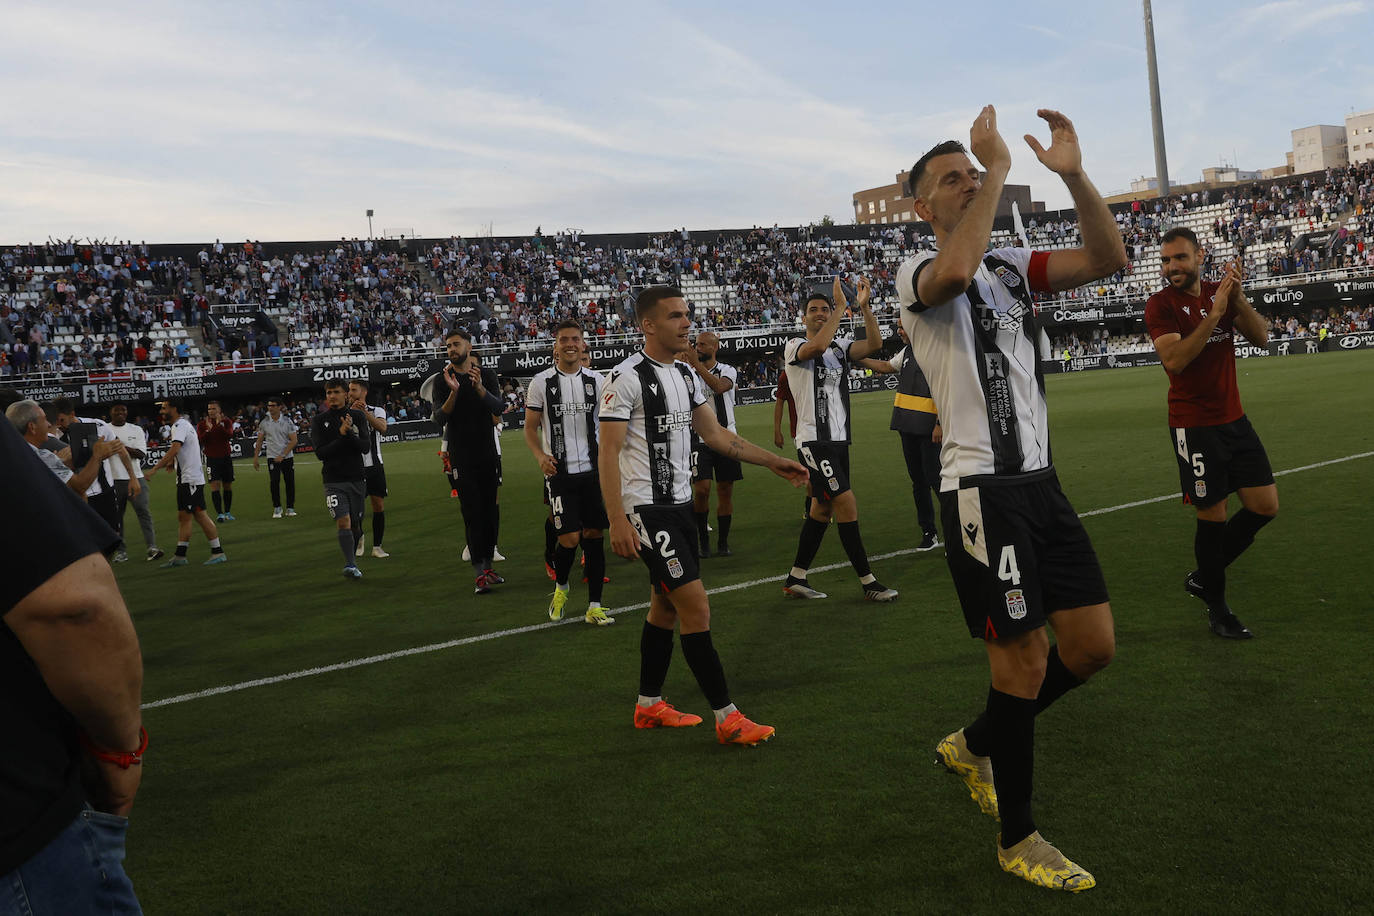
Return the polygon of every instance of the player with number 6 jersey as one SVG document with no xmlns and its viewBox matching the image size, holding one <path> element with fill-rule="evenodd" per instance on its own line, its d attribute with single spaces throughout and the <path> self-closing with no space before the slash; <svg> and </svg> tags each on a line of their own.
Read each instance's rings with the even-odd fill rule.
<svg viewBox="0 0 1374 916">
<path fill-rule="evenodd" d="M 640 687 L 633 720 L 635 728 L 679 727 L 700 724 L 701 717 L 677 711 L 661 696 L 672 656 L 674 628 L 680 628 L 683 655 L 715 715 L 717 740 L 723 744 L 755 745 L 772 737 L 775 728 L 749 721 L 732 703 L 722 665 L 711 638 L 709 601 L 698 570 L 698 542 L 691 514 L 692 480 L 690 457 L 693 430 L 709 447 L 736 460 L 762 465 L 799 486 L 807 479 L 805 467 L 752 445 L 721 427 L 690 367 L 674 358 L 686 348 L 691 323 L 683 294 L 674 287 L 654 286 L 641 291 L 636 302 L 636 317 L 644 337 L 643 349 L 615 367 L 601 397 L 598 470 L 615 552 L 624 558 L 642 557 L 649 572 L 652 597 L 640 640 Z"/>
<path fill-rule="evenodd" d="M 870 287 L 867 278 L 857 280 L 856 303 L 864 318 L 865 339 L 860 341 L 835 336 L 848 302 L 841 279 L 836 276 L 829 297 L 820 291 L 813 292 L 806 302 L 802 316 L 807 336 L 790 339 L 783 348 L 788 382 L 796 400 L 798 420 L 795 442 L 800 460 L 810 469 L 809 482 L 811 501 L 800 533 L 796 558 L 782 589 L 788 598 L 822 599 L 828 596 L 812 587 L 807 576 L 832 518 L 837 522 L 841 543 L 859 580 L 865 600 L 889 602 L 898 598 L 898 592 L 883 585 L 872 572 L 860 532 L 856 497 L 850 485 L 850 454 L 851 424 L 848 381 L 849 367 L 881 347 L 880 329 L 869 305 Z"/>
</svg>

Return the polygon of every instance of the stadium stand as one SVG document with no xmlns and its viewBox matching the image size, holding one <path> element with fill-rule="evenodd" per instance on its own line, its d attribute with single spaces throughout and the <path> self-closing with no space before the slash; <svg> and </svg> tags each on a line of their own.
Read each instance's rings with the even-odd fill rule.
<svg viewBox="0 0 1374 916">
<path fill-rule="evenodd" d="M 481 347 L 496 351 L 545 348 L 549 329 L 567 316 L 581 319 L 593 341 L 611 342 L 629 337 L 633 297 L 645 285 L 669 281 L 685 290 L 698 328 L 790 329 L 807 289 L 839 271 L 869 274 L 880 318 L 897 307 L 892 279 L 903 258 L 934 243 L 925 223 L 882 226 L 759 228 L 691 234 L 684 229 L 657 235 L 590 236 L 569 232 L 518 239 L 371 240 L 198 246 L 59 241 L 1 249 L 0 374 L 15 376 L 213 363 L 323 366 L 369 359 L 439 353 L 443 328 L 456 319 L 471 325 Z M 1365 165 L 1113 206 L 1131 260 L 1120 273 L 1095 285 L 1039 298 L 1040 310 L 1142 301 L 1159 286 L 1156 262 L 1160 235 L 1175 225 L 1193 228 L 1208 249 L 1207 270 L 1239 256 L 1252 286 L 1374 275 L 1374 166 Z M 1128 321 L 1079 322 L 1049 329 L 1048 343 L 1055 356 L 1149 350 L 1143 328 Z M 1030 215 L 1020 239 L 1009 219 L 997 222 L 992 243 L 1052 250 L 1079 244 L 1073 211 Z M 1358 305 L 1272 311 L 1280 335 L 1299 337 L 1328 331 L 1369 329 L 1370 308 Z M 214 319 L 219 310 L 260 309 L 267 322 L 228 327 Z M 768 378 L 765 364 L 754 375 Z"/>
</svg>

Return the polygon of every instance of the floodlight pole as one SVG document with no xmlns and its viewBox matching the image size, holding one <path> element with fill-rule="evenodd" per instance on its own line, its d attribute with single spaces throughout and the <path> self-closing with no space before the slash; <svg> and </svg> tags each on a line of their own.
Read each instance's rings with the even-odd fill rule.
<svg viewBox="0 0 1374 916">
<path fill-rule="evenodd" d="M 366 215 L 368 222 L 369 229 L 368 230 L 368 238 L 373 239 L 373 234 L 372 219 L 374 215 L 374 209 L 366 209 Z"/>
<path fill-rule="evenodd" d="M 1169 182 L 1166 157 L 1154 34 L 1151 0 L 1142 0 L 1143 7 L 1148 71 L 1152 113 L 1154 148 L 1159 197 L 1165 197 L 1169 190 Z"/>
</svg>

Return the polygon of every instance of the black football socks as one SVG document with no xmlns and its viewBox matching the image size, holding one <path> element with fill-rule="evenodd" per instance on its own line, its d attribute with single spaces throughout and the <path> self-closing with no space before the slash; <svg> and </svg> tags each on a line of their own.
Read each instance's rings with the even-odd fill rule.
<svg viewBox="0 0 1374 916">
<path fill-rule="evenodd" d="M 859 529 L 859 522 L 856 520 L 851 522 L 841 522 L 837 524 L 839 536 L 843 547 L 852 566 L 861 579 L 870 575 L 871 570 Z"/>
<path fill-rule="evenodd" d="M 1034 756 L 1034 730 L 1037 701 L 1013 696 L 993 689 L 989 693 L 987 714 L 991 744 L 991 761 L 998 802 L 998 812 L 1002 824 L 1000 844 L 1004 849 L 1012 847 L 1036 830 L 1031 810 Z"/>
<path fill-rule="evenodd" d="M 1211 609 L 1224 613 L 1226 580 L 1225 565 L 1227 522 L 1208 521 L 1198 518 L 1196 528 L 1194 548 L 1199 581 L 1204 591 L 1204 599 Z"/>
<path fill-rule="evenodd" d="M 700 632 L 680 635 L 683 654 L 702 691 L 713 710 L 720 710 L 730 705 L 730 699 L 723 668 L 712 642 L 710 630 Z"/>
<path fill-rule="evenodd" d="M 581 544 L 585 563 L 584 572 L 587 580 L 589 603 L 600 605 L 603 593 L 606 564 L 604 548 L 604 538 L 583 538 Z"/>
<path fill-rule="evenodd" d="M 642 629 L 640 649 L 641 657 L 639 694 L 645 697 L 661 697 L 663 685 L 670 665 L 673 649 L 673 630 L 659 627 L 646 620 Z"/>
<path fill-rule="evenodd" d="M 1274 516 L 1261 515 L 1242 508 L 1230 518 L 1226 524 L 1226 531 L 1224 565 L 1228 566 L 1252 544 L 1258 531 L 1272 520 Z"/>
</svg>

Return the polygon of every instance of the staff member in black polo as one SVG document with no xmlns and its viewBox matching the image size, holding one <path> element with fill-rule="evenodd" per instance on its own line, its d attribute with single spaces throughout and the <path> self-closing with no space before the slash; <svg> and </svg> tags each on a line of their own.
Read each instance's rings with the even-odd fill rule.
<svg viewBox="0 0 1374 916">
<path fill-rule="evenodd" d="M 860 363 L 878 374 L 898 373 L 898 382 L 890 428 L 899 433 L 909 476 L 913 486 L 913 496 L 923 537 L 917 550 L 926 551 L 939 546 L 932 494 L 940 486 L 940 454 L 942 435 L 937 409 L 927 380 L 912 354 L 906 331 L 899 327 L 898 331 L 904 345 L 891 360 L 865 359 Z"/>
<path fill-rule="evenodd" d="M 141 727 L 140 700 L 143 670 L 137 635 L 105 555 L 119 540 L 110 527 L 38 460 L 8 422 L 0 425 L 0 470 L 6 483 L 0 490 L 0 548 L 6 559 L 5 575 L 0 578 L 0 801 L 0 913 L 139 913 L 139 904 L 122 865 L 129 814 L 140 783 L 147 734 Z"/>
<path fill-rule="evenodd" d="M 446 335 L 445 342 L 449 363 L 440 374 L 443 385 L 434 385 L 433 420 L 440 427 L 460 500 L 470 558 L 476 576 L 475 594 L 485 594 L 504 581 L 492 568 L 496 543 L 499 460 L 492 428 L 504 411 L 496 372 L 478 366 L 472 352 L 471 334 L 463 328 L 454 328 Z"/>
</svg>

